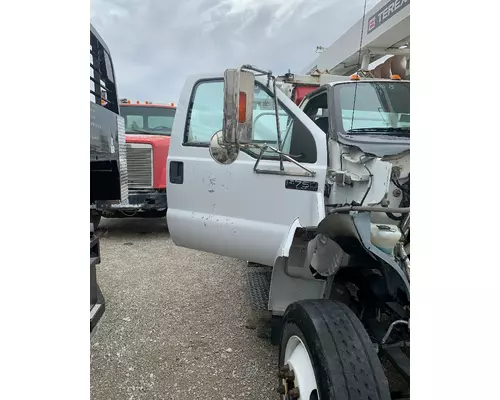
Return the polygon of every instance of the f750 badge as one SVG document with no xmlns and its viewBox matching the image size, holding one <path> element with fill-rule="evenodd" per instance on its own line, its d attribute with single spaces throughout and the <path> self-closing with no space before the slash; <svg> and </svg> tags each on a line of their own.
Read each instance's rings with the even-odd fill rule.
<svg viewBox="0 0 500 400">
<path fill-rule="evenodd" d="M 313 181 L 291 180 L 286 180 L 285 183 L 285 188 L 288 189 L 297 190 L 310 191 L 314 191 L 314 192 L 318 191 L 318 182 Z"/>
</svg>

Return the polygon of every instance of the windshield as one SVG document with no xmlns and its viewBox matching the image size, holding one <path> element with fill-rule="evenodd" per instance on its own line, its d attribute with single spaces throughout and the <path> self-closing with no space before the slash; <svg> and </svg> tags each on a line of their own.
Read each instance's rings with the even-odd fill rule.
<svg viewBox="0 0 500 400">
<path fill-rule="evenodd" d="M 365 81 L 355 83 L 341 84 L 336 87 L 337 104 L 340 104 L 340 118 L 342 122 L 337 128 L 348 134 L 358 134 L 375 133 L 399 136 L 409 136 L 410 126 L 410 82 L 370 82 Z"/>
<path fill-rule="evenodd" d="M 170 136 L 172 129 L 176 109 L 158 106 L 127 105 L 125 106 L 120 106 L 120 114 L 125 120 L 125 129 L 128 134 L 146 134 Z"/>
</svg>

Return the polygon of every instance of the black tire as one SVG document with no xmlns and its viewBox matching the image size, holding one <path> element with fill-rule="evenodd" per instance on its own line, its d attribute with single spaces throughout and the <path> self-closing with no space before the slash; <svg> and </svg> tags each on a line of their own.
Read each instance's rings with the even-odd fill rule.
<svg viewBox="0 0 500 400">
<path fill-rule="evenodd" d="M 364 327 L 352 310 L 342 303 L 326 300 L 306 300 L 291 304 L 287 309 L 283 318 L 283 326 L 279 351 L 279 367 L 283 366 L 286 346 L 290 337 L 295 335 L 301 339 L 307 349 L 314 371 L 320 400 L 391 400 L 387 378 L 371 341 Z"/>
<path fill-rule="evenodd" d="M 102 215 L 99 213 L 91 213 L 90 219 L 91 217 L 91 223 L 92 223 L 94 227 L 94 231 L 96 231 L 100 223 Z"/>
</svg>

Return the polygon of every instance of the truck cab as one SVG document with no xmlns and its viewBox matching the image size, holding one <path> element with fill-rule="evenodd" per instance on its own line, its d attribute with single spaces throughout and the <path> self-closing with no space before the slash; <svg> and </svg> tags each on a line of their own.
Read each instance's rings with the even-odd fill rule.
<svg viewBox="0 0 500 400">
<path fill-rule="evenodd" d="M 108 218 L 145 217 L 160 217 L 165 216 L 167 207 L 166 184 L 166 161 L 169 150 L 171 133 L 176 110 L 175 104 L 154 104 L 148 101 L 144 103 L 137 102 L 133 103 L 129 100 L 123 98 L 120 103 L 120 113 L 125 122 L 128 171 L 128 188 L 129 192 L 128 203 L 124 204 L 117 204 L 101 208 L 99 211 Z"/>
<path fill-rule="evenodd" d="M 379 356 L 389 360 L 405 380 L 409 383 L 409 324 L 410 274 L 409 251 L 410 133 L 410 82 L 402 80 L 340 76 L 308 93 L 298 105 L 277 86 L 277 78 L 270 72 L 249 65 L 219 73 L 188 77 L 182 92 L 174 124 L 167 167 L 169 183 L 167 221 L 171 238 L 176 245 L 248 261 L 259 268 L 248 268 L 248 281 L 251 301 L 262 302 L 255 309 L 267 309 L 275 323 L 271 337 L 279 347 L 280 398 L 299 398 L 378 399 L 403 398 L 395 388 L 389 386 Z"/>
<path fill-rule="evenodd" d="M 267 86 L 266 77 L 256 77 L 252 95 L 252 145 L 268 145 L 266 150 L 246 144 L 230 165 L 214 162 L 209 149 L 216 133 L 223 130 L 224 112 L 224 74 L 189 77 L 179 102 L 185 112 L 176 116 L 168 161 L 169 185 L 167 218 L 172 239 L 179 245 L 273 266 L 280 256 L 288 252 L 292 233 L 298 227 L 318 226 L 332 205 L 383 205 L 397 208 L 409 201 L 400 188 L 409 178 L 409 81 L 378 79 L 356 80 L 349 77 L 342 77 L 309 93 L 299 107 L 280 90 L 275 93 Z M 382 213 L 371 216 L 378 222 L 390 223 L 400 221 L 401 215 Z M 278 147 L 276 120 L 280 123 L 282 150 L 289 158 L 284 160 L 271 148 Z M 216 242 L 208 233 L 213 229 L 225 239 Z M 276 99 L 278 118 L 274 115 Z M 248 202 L 252 207 L 241 207 Z"/>
</svg>

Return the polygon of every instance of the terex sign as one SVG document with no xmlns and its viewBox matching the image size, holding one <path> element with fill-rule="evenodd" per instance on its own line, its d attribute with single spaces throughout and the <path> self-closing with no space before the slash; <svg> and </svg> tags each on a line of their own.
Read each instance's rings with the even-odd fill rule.
<svg viewBox="0 0 500 400">
<path fill-rule="evenodd" d="M 368 23 L 368 34 L 372 32 L 379 27 L 388 20 L 405 7 L 410 4 L 410 0 L 392 0 L 384 7 L 379 10 L 373 16 L 369 18 Z"/>
</svg>

